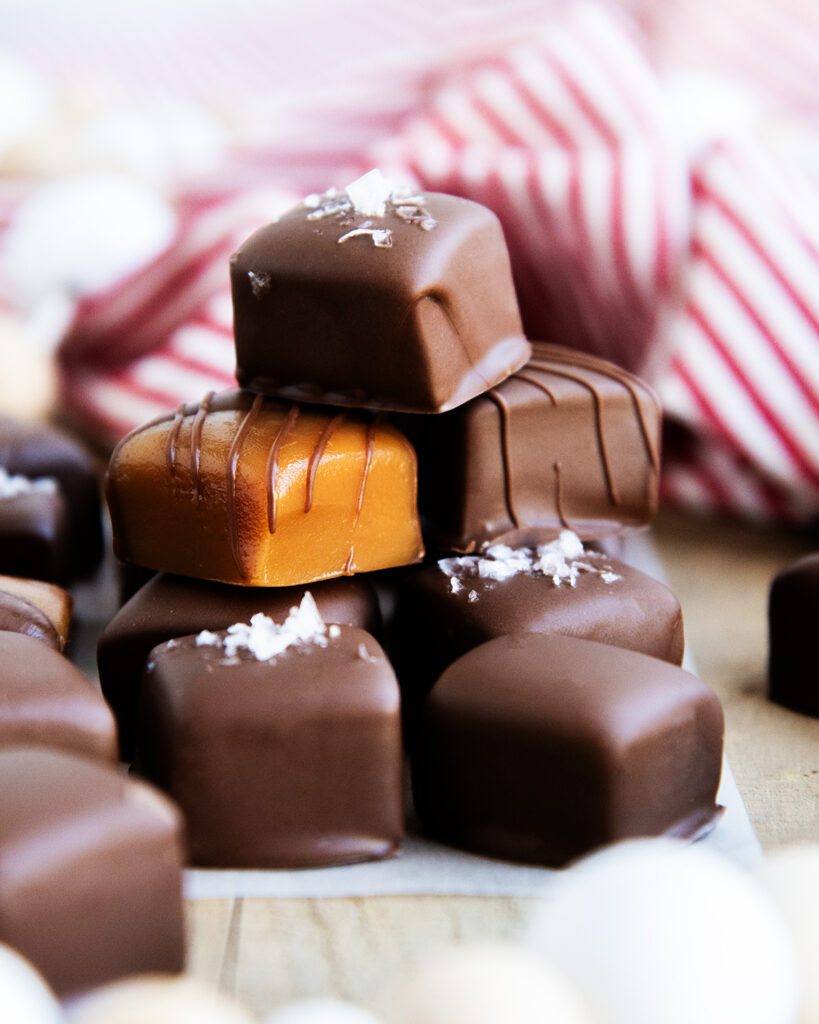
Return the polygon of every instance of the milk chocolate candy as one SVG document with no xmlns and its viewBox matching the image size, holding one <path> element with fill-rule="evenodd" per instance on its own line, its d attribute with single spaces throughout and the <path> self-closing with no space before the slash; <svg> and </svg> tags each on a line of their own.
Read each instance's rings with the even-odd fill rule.
<svg viewBox="0 0 819 1024">
<path fill-rule="evenodd" d="M 112 713 L 99 692 L 85 675 L 67 659 L 34 637 L 15 632 L 0 632 L 0 747 L 32 743 L 49 746 L 113 762 L 117 760 L 116 728 Z"/>
<path fill-rule="evenodd" d="M 277 621 L 283 620 L 291 608 L 300 603 L 307 588 L 303 586 L 275 588 L 245 588 L 160 573 L 142 587 L 118 612 L 104 630 L 98 644 L 98 668 L 102 690 L 118 721 L 122 756 L 127 761 L 132 756 L 142 674 L 152 648 L 168 640 L 200 632 L 224 630 L 237 621 L 247 621 L 258 611 Z M 363 578 L 340 577 L 311 585 L 310 590 L 325 621 L 360 627 L 376 634 L 380 633 L 381 623 L 376 594 Z"/>
<path fill-rule="evenodd" d="M 128 434 L 113 453 L 107 476 L 107 493 L 112 521 L 115 552 L 120 559 L 160 571 L 240 585 L 287 586 L 419 561 L 423 552 L 416 502 L 417 479 L 414 450 L 400 433 L 373 413 L 300 406 L 233 390 L 183 407 Z"/>
<path fill-rule="evenodd" d="M 101 562 L 103 551 L 100 478 L 101 472 L 93 455 L 75 439 L 58 429 L 47 425 L 20 421 L 7 417 L 0 417 L 0 465 L 10 474 L 32 478 L 46 478 L 55 480 L 65 504 L 69 540 L 67 573 L 70 580 L 91 576 Z"/>
<path fill-rule="evenodd" d="M 70 593 L 59 586 L 41 581 L 0 575 L 0 630 L 22 633 L 42 641 L 55 650 L 61 651 L 65 648 L 70 628 L 73 603 Z"/>
<path fill-rule="evenodd" d="M 87 758 L 35 746 L 0 748 L 0 806 L 3 812 L 0 833 L 0 940 L 17 949 L 35 965 L 59 996 L 68 996 L 125 975 L 146 972 L 178 972 L 184 965 L 184 928 L 181 890 L 182 856 L 180 815 L 168 800 L 148 786 L 123 776 L 118 770 Z"/>
<path fill-rule="evenodd" d="M 397 851 L 403 834 L 402 758 L 398 688 L 393 671 L 377 642 L 364 631 L 349 626 L 324 626 L 308 596 L 282 625 L 260 615 L 220 633 L 205 633 L 159 645 L 152 653 L 144 681 L 142 727 L 138 741 L 137 767 L 179 801 L 185 815 L 193 864 L 212 867 L 259 868 L 317 867 L 385 857 Z"/>
<path fill-rule="evenodd" d="M 303 401 L 425 413 L 449 410 L 500 382 L 527 361 L 530 349 L 523 334 L 506 245 L 499 221 L 488 209 L 471 201 L 441 194 L 396 192 L 375 171 L 343 192 L 310 197 L 304 204 L 252 235 L 231 259 L 231 268 L 238 383 L 252 390 Z"/>
<path fill-rule="evenodd" d="M 444 559 L 409 576 L 399 589 L 391 631 L 391 653 L 401 685 L 405 719 L 410 740 L 418 708 L 441 672 L 465 652 L 497 636 L 521 632 L 566 634 L 634 650 L 678 664 L 682 661 L 684 644 L 682 616 L 678 601 L 665 585 L 627 564 L 597 552 L 586 550 L 575 535 L 565 531 L 557 541 L 535 548 L 490 547 L 483 556 L 469 555 Z"/>
<path fill-rule="evenodd" d="M 770 589 L 768 610 L 769 628 L 769 693 L 770 699 L 792 710 L 819 717 L 819 677 L 816 670 L 817 653 L 816 637 L 819 626 L 819 553 L 805 556 L 788 565 L 775 576 Z"/>
<path fill-rule="evenodd" d="M 659 469 L 661 410 L 655 394 L 639 379 L 604 360 L 553 345 L 534 343 L 532 360 L 505 381 L 457 409 L 438 417 L 402 417 L 398 423 L 415 447 L 419 462 L 419 505 L 430 544 L 440 550 L 472 551 L 493 540 L 517 544 L 533 544 L 552 539 L 563 529 L 569 528 L 584 539 L 595 539 L 650 522 L 656 510 Z"/>
<path fill-rule="evenodd" d="M 8 575 L 26 577 L 64 585 L 69 579 L 69 540 L 67 512 L 64 500 L 54 480 L 50 478 L 31 479 L 17 475 L 11 476 L 0 469 L 0 571 Z"/>
<path fill-rule="evenodd" d="M 416 809 L 427 832 L 443 841 L 482 854 L 557 867 L 603 844 L 631 837 L 665 835 L 696 839 L 712 828 L 722 810 L 715 804 L 722 761 L 723 717 L 718 698 L 698 678 L 679 668 L 646 655 L 570 636 L 524 634 L 497 638 L 465 654 L 442 675 L 424 705 L 420 738 L 413 756 L 413 790 Z"/>
</svg>

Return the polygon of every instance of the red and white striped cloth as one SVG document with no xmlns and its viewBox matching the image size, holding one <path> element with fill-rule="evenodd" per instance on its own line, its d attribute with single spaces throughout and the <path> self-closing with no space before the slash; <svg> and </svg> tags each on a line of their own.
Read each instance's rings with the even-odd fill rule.
<svg viewBox="0 0 819 1024">
<path fill-rule="evenodd" d="M 517 4 L 499 32 L 498 8 L 478 3 L 480 17 L 463 23 L 457 46 L 448 45 L 442 30 L 422 57 L 423 17 L 408 24 L 407 60 L 395 64 L 401 35 L 390 34 L 390 60 L 373 61 L 357 85 L 330 99 L 315 94 L 286 110 L 281 129 L 258 145 L 237 147 L 221 168 L 208 199 L 179 186 L 179 233 L 167 252 L 103 293 L 85 297 L 63 345 L 63 402 L 74 416 L 107 442 L 153 414 L 232 382 L 233 359 L 226 257 L 241 237 L 279 211 L 256 188 L 261 181 L 277 189 L 278 202 L 330 184 L 342 185 L 372 165 L 416 179 L 421 187 L 470 196 L 496 210 L 507 234 L 525 325 L 530 336 L 596 352 L 646 375 L 658 388 L 670 422 L 662 493 L 676 504 L 796 522 L 811 521 L 819 514 L 819 158 L 810 144 L 819 110 L 819 13 L 802 0 L 783 3 L 689 0 L 676 6 L 630 2 L 635 21 L 619 7 L 578 0 L 554 5 Z M 743 24 L 746 41 L 768 49 L 756 64 L 737 40 Z M 696 56 L 708 78 L 684 79 Z M 398 12 L 388 4 L 379 16 L 395 29 Z M 734 117 L 739 94 L 753 116 Z M 369 20 L 367 44 L 373 47 L 379 27 Z M 680 101 L 705 96 L 696 109 Z M 414 6 L 431 18 L 433 5 Z"/>
</svg>

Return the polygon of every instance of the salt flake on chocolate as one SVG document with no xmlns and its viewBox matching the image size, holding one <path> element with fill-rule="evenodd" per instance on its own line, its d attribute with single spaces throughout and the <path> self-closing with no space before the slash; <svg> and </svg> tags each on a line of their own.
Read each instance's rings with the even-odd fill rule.
<svg viewBox="0 0 819 1024">
<path fill-rule="evenodd" d="M 342 236 L 336 241 L 341 244 L 355 237 L 370 237 L 375 246 L 381 248 L 387 248 L 392 247 L 392 232 L 388 229 L 373 228 L 370 221 L 366 221 L 359 227 L 351 230 Z"/>
<path fill-rule="evenodd" d="M 386 204 L 392 197 L 395 191 L 395 187 L 383 174 L 378 168 L 374 168 L 346 186 L 345 191 L 351 202 L 356 213 L 366 216 L 384 217 L 386 210 Z"/>
<path fill-rule="evenodd" d="M 271 283 L 271 279 L 269 274 L 249 270 L 248 277 L 250 283 L 251 291 L 254 297 L 258 299 L 269 290 Z"/>
<path fill-rule="evenodd" d="M 251 617 L 250 624 L 237 623 L 229 627 L 224 643 L 227 658 L 234 657 L 240 648 L 248 649 L 258 661 L 268 661 L 294 644 L 314 643 L 319 646 L 326 646 L 326 626 L 309 591 L 303 596 L 300 606 L 291 608 L 289 615 L 282 624 L 278 624 L 260 612 Z"/>
<path fill-rule="evenodd" d="M 34 493 L 53 494 L 57 489 L 57 483 L 54 478 L 46 477 L 32 479 L 22 475 L 8 473 L 4 467 L 0 466 L 0 499 L 7 498 L 13 498 L 21 495 Z"/>
</svg>

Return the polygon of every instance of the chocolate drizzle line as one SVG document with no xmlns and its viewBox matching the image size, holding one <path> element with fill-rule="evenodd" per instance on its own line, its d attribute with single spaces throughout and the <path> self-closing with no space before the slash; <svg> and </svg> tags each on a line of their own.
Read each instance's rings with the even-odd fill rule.
<svg viewBox="0 0 819 1024">
<path fill-rule="evenodd" d="M 532 360 L 528 365 L 533 368 L 571 381 L 586 389 L 592 396 L 595 412 L 596 433 L 598 444 L 598 448 L 604 472 L 609 498 L 612 504 L 617 505 L 620 501 L 619 495 L 615 487 L 605 440 L 605 434 L 602 419 L 602 404 L 600 395 L 597 389 L 591 384 L 578 375 L 555 369 L 538 361 Z"/>
<path fill-rule="evenodd" d="M 278 474 L 278 460 L 281 449 L 287 436 L 295 424 L 298 417 L 299 407 L 294 402 L 283 421 L 270 448 L 266 465 L 265 475 L 267 490 L 267 512 L 268 530 L 271 535 L 275 533 L 277 524 L 276 485 Z"/>
<path fill-rule="evenodd" d="M 557 350 L 553 351 L 549 350 L 546 357 L 556 362 L 571 363 L 600 374 L 618 383 L 629 393 L 636 412 L 645 447 L 652 467 L 655 471 L 659 471 L 659 456 L 653 445 L 647 425 L 635 380 L 628 372 L 611 364 L 601 364 L 593 357 L 581 352 L 572 352 L 571 357 Z M 534 358 L 530 364 L 541 368 L 547 369 L 546 365 Z"/>
<path fill-rule="evenodd" d="M 176 472 L 176 453 L 178 440 L 185 414 L 185 403 L 181 403 L 177 408 L 174 414 L 173 422 L 167 438 L 165 455 L 166 459 L 166 465 L 169 475 L 174 479 Z"/>
<path fill-rule="evenodd" d="M 310 459 L 308 470 L 304 513 L 309 512 L 312 506 L 315 478 L 318 467 L 327 445 L 334 431 L 347 416 L 347 412 L 343 411 L 335 416 L 325 427 L 318 440 Z"/>
<path fill-rule="evenodd" d="M 366 438 L 365 461 L 356 503 L 353 529 L 354 533 L 362 510 L 366 485 L 370 471 L 374 452 L 376 431 L 383 418 L 383 414 L 379 413 L 372 418 L 367 427 Z M 350 575 L 354 559 L 355 542 L 354 538 L 343 570 L 345 575 Z"/>
<path fill-rule="evenodd" d="M 254 398 L 252 405 L 245 414 L 234 436 L 228 456 L 227 463 L 228 517 L 230 533 L 231 548 L 235 564 L 241 575 L 245 576 L 241 563 L 238 539 L 238 528 L 235 496 L 238 460 L 245 440 L 250 429 L 260 410 L 264 400 L 262 395 L 257 394 Z"/>
<path fill-rule="evenodd" d="M 536 379 L 518 371 L 512 375 L 513 378 L 529 384 L 535 387 L 547 396 L 553 406 L 557 406 L 557 401 L 552 391 L 544 384 Z"/>
<path fill-rule="evenodd" d="M 208 414 L 215 392 L 210 390 L 203 399 L 196 413 L 191 430 L 190 456 L 191 460 L 191 474 L 193 486 L 192 496 L 195 503 L 199 500 L 201 485 L 200 473 L 201 447 L 201 442 L 205 419 Z"/>
<path fill-rule="evenodd" d="M 557 461 L 553 463 L 553 469 L 555 477 L 555 496 L 556 510 L 559 521 L 564 528 L 571 529 L 570 525 L 564 513 L 562 501 L 562 491 L 561 462 Z"/>
<path fill-rule="evenodd" d="M 509 406 L 494 387 L 485 394 L 496 406 L 499 412 L 501 431 L 501 438 L 505 500 L 509 517 L 515 528 L 520 528 L 521 523 L 514 504 L 511 467 L 511 458 L 509 440 Z"/>
</svg>

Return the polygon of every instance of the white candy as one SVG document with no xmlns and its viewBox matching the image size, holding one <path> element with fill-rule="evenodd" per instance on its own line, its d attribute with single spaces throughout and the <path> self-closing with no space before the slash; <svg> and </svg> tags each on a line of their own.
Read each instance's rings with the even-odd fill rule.
<svg viewBox="0 0 819 1024">
<path fill-rule="evenodd" d="M 661 839 L 624 842 L 591 856 L 557 877 L 530 927 L 530 943 L 567 974 L 587 1002 L 596 1024 L 796 1024 L 798 991 L 795 961 L 787 931 L 770 898 L 749 873 L 701 847 Z"/>
<path fill-rule="evenodd" d="M 236 1001 L 197 979 L 186 976 L 144 976 L 107 985 L 71 1003 L 66 1009 L 66 1024 L 255 1024 L 256 1018 Z"/>
<path fill-rule="evenodd" d="M 801 979 L 800 1024 L 819 1024 L 819 845 L 808 844 L 783 848 L 769 854 L 766 862 L 757 873 L 766 887 L 784 918 L 794 943 Z"/>
<path fill-rule="evenodd" d="M 46 983 L 32 965 L 16 951 L 0 942 L 0 1019 L 5 1024 L 60 1024 L 62 1017 L 59 1005 Z"/>
<path fill-rule="evenodd" d="M 150 261 L 169 245 L 176 227 L 176 216 L 159 192 L 129 177 L 112 173 L 69 176 L 41 185 L 16 209 L 4 241 L 2 271 L 21 303 L 29 309 L 35 309 L 54 292 L 80 296 L 104 289 Z"/>
<path fill-rule="evenodd" d="M 45 126 L 54 106 L 54 99 L 48 86 L 32 65 L 7 52 L 0 52 L 0 160 L 15 146 L 28 140 Z"/>
<path fill-rule="evenodd" d="M 265 1018 L 264 1024 L 381 1024 L 380 1020 L 368 1010 L 351 1003 L 329 998 L 312 998 L 302 1000 L 285 1005 Z"/>
<path fill-rule="evenodd" d="M 591 1024 L 591 1020 L 570 983 L 540 957 L 524 947 L 510 944 L 489 943 L 453 948 L 422 964 L 389 992 L 384 1003 L 384 1014 L 387 1024 Z"/>
</svg>

